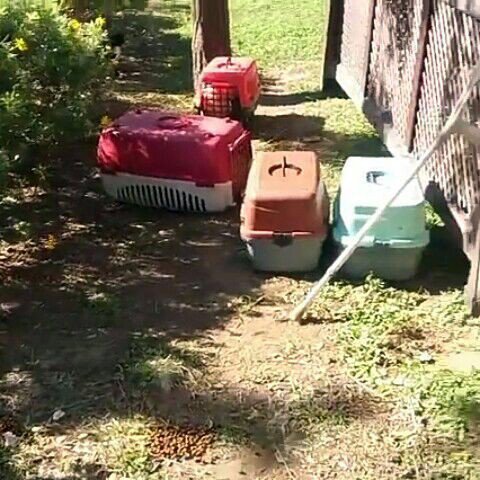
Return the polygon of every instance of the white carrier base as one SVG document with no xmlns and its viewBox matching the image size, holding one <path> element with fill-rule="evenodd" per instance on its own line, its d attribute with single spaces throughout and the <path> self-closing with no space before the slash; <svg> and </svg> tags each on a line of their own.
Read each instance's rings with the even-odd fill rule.
<svg viewBox="0 0 480 480">
<path fill-rule="evenodd" d="M 324 237 L 313 237 L 298 238 L 292 239 L 291 243 L 287 245 L 279 245 L 270 239 L 243 239 L 246 244 L 249 256 L 252 261 L 254 269 L 258 271 L 284 273 L 306 272 L 311 271 L 317 268 L 323 249 Z"/>
<path fill-rule="evenodd" d="M 119 201 L 149 207 L 163 208 L 173 211 L 202 212 L 222 212 L 235 204 L 233 197 L 232 182 L 217 184 L 211 187 L 198 186 L 191 182 L 139 176 L 125 173 L 112 174 L 101 174 L 103 185 L 107 194 Z"/>
</svg>

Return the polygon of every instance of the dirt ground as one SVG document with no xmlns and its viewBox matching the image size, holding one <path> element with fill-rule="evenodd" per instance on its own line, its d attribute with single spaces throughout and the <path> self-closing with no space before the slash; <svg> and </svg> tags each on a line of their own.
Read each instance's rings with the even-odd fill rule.
<svg viewBox="0 0 480 480">
<path fill-rule="evenodd" d="M 13 414 L 27 431 L 17 452 L 2 454 L 3 479 L 72 479 L 171 478 L 256 479 L 364 479 L 425 478 L 401 464 L 396 440 L 404 425 L 411 425 L 411 417 L 391 401 L 352 376 L 340 357 L 337 337 L 341 319 L 316 316 L 304 326 L 278 321 L 322 270 L 297 279 L 253 273 L 239 237 L 239 209 L 220 215 L 188 215 L 117 204 L 104 195 L 95 167 L 95 145 L 68 148 L 39 179 L 36 186 L 22 185 L 1 203 L 2 239 L 0 245 L 0 349 L 0 404 L 3 416 Z M 302 71 L 269 80 L 255 123 L 256 148 L 312 149 L 325 156 L 333 140 L 319 136 L 320 120 L 310 117 L 307 110 L 313 95 L 302 96 L 288 89 Z M 158 421 L 213 425 L 219 436 L 207 464 L 171 461 L 159 465 L 147 458 L 148 436 L 152 423 Z M 121 81 L 121 100 L 138 97 L 134 60 Z M 458 265 L 458 272 L 450 272 L 447 283 L 459 286 L 466 276 L 464 266 Z M 337 165 L 331 164 L 324 171 L 331 186 Z M 441 270 L 432 273 L 440 283 L 445 280 Z M 152 103 L 161 104 L 165 97 L 154 97 Z M 141 84 L 149 91 L 148 78 Z M 148 49 L 143 54 L 154 61 Z"/>
<path fill-rule="evenodd" d="M 365 436 L 379 448 L 364 444 L 363 448 L 379 453 L 368 461 L 383 472 L 385 456 L 382 435 L 388 428 L 388 408 L 338 368 L 334 341 L 336 324 L 298 326 L 275 320 L 290 307 L 282 297 L 297 287 L 295 280 L 267 277 L 253 273 L 238 237 L 238 211 L 212 217 L 180 215 L 113 204 L 104 197 L 94 172 L 73 159 L 68 177 L 57 177 L 55 189 L 25 200 L 22 205 L 15 204 L 15 213 L 33 225 L 35 239 L 9 247 L 2 254 L 9 259 L 2 266 L 2 352 L 0 393 L 4 412 L 14 412 L 28 423 L 29 428 L 36 426 L 49 429 L 49 436 L 68 435 L 105 416 L 129 416 L 136 411 L 178 422 L 204 422 L 206 417 L 226 429 L 233 429 L 232 437 L 247 435 L 248 441 L 221 453 L 222 460 L 206 468 L 188 467 L 193 478 L 292 478 L 287 461 L 305 440 L 304 423 L 331 416 L 331 422 L 341 432 L 325 440 L 325 476 L 336 465 L 352 473 L 356 459 L 344 459 L 352 433 Z M 164 385 L 142 388 L 138 393 L 141 398 L 125 400 L 118 374 L 119 365 L 129 357 L 135 336 L 194 345 L 204 358 L 193 391 L 182 388 L 165 391 Z M 47 472 L 56 472 L 64 452 L 53 444 L 46 459 L 43 447 L 37 459 Z M 56 409 L 68 413 L 62 425 L 51 425 Z M 291 412 L 300 413 L 306 408 L 305 418 L 291 419 Z M 341 425 L 347 417 L 351 421 L 346 429 Z M 97 471 L 87 478 L 101 478 Z"/>
<path fill-rule="evenodd" d="M 379 447 L 362 446 L 379 454 L 367 461 L 384 471 L 383 431 L 388 430 L 388 408 L 338 368 L 334 341 L 336 324 L 299 326 L 276 321 L 291 306 L 284 297 L 299 285 L 293 280 L 253 273 L 239 238 L 239 216 L 237 208 L 223 215 L 197 216 L 118 205 L 105 197 L 94 167 L 94 149 L 69 152 L 36 192 L 22 190 L 21 196 L 5 202 L 2 213 L 28 225 L 27 240 L 21 241 L 23 233 L 13 230 L 10 237 L 17 239 L 2 250 L 1 279 L 2 330 L 1 395 L 4 410 L 27 420 L 28 425 L 49 429 L 49 436 L 67 435 L 104 416 L 130 416 L 135 410 L 176 422 L 204 422 L 206 417 L 243 441 L 219 449 L 221 461 L 203 468 L 196 465 L 170 466 L 171 472 L 190 472 L 191 478 L 292 478 L 296 455 L 300 450 L 318 448 L 305 443 L 312 422 L 330 417 L 334 428 L 324 440 L 324 478 L 352 478 L 331 473 L 333 467 L 355 472 L 355 459 L 344 456 L 353 431 Z M 127 399 L 117 378 L 119 365 L 129 357 L 135 336 L 192 344 L 208 354 L 192 387 L 168 389 L 150 386 L 137 392 L 141 398 Z M 259 110 L 260 127 L 275 140 L 282 138 L 284 148 L 294 148 L 310 133 L 301 122 L 281 123 L 281 132 L 269 119 L 275 115 L 298 115 L 299 107 L 262 106 Z M 56 444 L 46 450 L 42 447 L 36 460 L 49 476 L 61 471 L 63 452 Z M 61 425 L 49 425 L 55 410 L 66 411 L 67 417 Z M 100 466 L 87 474 L 88 478 L 101 478 Z M 76 455 L 84 473 L 89 471 L 81 455 Z M 341 426 L 349 418 L 349 428 Z"/>
</svg>

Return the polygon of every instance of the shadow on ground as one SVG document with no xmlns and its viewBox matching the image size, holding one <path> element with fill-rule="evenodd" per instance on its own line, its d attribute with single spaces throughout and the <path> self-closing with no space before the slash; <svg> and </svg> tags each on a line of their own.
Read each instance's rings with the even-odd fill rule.
<svg viewBox="0 0 480 480">
<path fill-rule="evenodd" d="M 332 98 L 337 98 L 348 99 L 346 95 L 336 82 L 327 82 L 323 90 L 315 90 L 290 93 L 285 93 L 284 89 L 278 86 L 278 79 L 266 77 L 262 77 L 262 95 L 260 99 L 260 106 L 270 106 L 283 107 L 300 105 L 305 103 Z"/>
<path fill-rule="evenodd" d="M 174 4 L 168 6 L 168 10 L 164 14 L 161 8 L 159 12 L 146 11 L 142 12 L 126 11 L 118 21 L 118 27 L 124 31 L 126 36 L 126 45 L 123 50 L 122 59 L 119 66 L 120 76 L 117 82 L 117 89 L 121 92 L 138 92 L 142 93 L 150 91 L 167 92 L 171 94 L 186 92 L 191 90 L 193 86 L 191 75 L 191 43 L 189 37 L 181 35 L 178 31 L 179 21 L 175 18 Z M 183 11 L 183 5 L 175 5 L 180 14 L 188 14 Z"/>
<path fill-rule="evenodd" d="M 325 120 L 321 117 L 291 113 L 283 115 L 272 116 L 264 115 L 256 115 L 254 122 L 254 136 L 274 149 L 297 150 L 312 150 L 316 152 L 324 163 L 340 159 L 344 159 L 351 155 L 378 156 L 386 156 L 385 148 L 378 138 L 365 135 L 343 135 L 324 130 Z"/>
<path fill-rule="evenodd" d="M 104 196 L 94 167 L 95 145 L 78 145 L 61 152 L 57 159 L 50 151 L 49 165 L 30 188 L 25 181 L 23 190 L 1 202 L 0 315 L 0 419 L 12 414 L 27 426 L 52 426 L 52 414 L 59 409 L 68 412 L 64 430 L 73 429 L 82 422 L 107 415 L 130 416 L 136 412 L 153 412 L 147 397 L 155 398 L 154 378 L 142 379 L 149 385 L 137 385 L 141 399 L 126 393 L 134 379 L 121 377 L 120 370 L 134 361 L 132 352 L 138 336 L 162 333 L 162 345 L 180 339 L 193 339 L 207 335 L 210 329 L 221 327 L 233 315 L 229 300 L 245 294 L 254 296 L 262 280 L 252 274 L 240 252 L 238 211 L 215 216 L 178 215 L 166 212 L 118 205 Z M 178 15 L 188 15 L 188 5 L 169 2 L 167 11 L 124 12 L 117 22 L 125 27 L 127 40 L 116 88 L 120 94 L 160 92 L 174 94 L 191 91 L 190 39 L 178 33 Z M 1 478 L 12 480 L 23 478 L 8 459 L 15 450 L 3 449 L 0 453 Z M 87 466 L 77 478 L 100 478 L 97 465 Z M 122 112 L 129 105 L 116 101 L 108 109 L 114 116 Z M 180 362 L 185 360 L 176 349 L 169 348 L 169 355 Z M 165 411 L 163 417 L 174 421 L 173 412 Z M 186 411 L 191 407 L 192 395 L 188 396 Z M 209 399 L 201 400 L 207 409 Z"/>
</svg>

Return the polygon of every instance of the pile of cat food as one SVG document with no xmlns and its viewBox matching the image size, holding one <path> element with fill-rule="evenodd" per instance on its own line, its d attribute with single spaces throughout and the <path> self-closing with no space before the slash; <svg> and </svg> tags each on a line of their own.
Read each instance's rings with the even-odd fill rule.
<svg viewBox="0 0 480 480">
<path fill-rule="evenodd" d="M 198 427 L 186 425 L 182 426 L 166 424 L 159 424 L 154 431 L 151 447 L 152 453 L 155 458 L 160 461 L 167 460 L 194 460 L 200 462 L 205 462 L 207 455 L 215 440 L 215 434 L 212 429 L 204 427 Z"/>
</svg>

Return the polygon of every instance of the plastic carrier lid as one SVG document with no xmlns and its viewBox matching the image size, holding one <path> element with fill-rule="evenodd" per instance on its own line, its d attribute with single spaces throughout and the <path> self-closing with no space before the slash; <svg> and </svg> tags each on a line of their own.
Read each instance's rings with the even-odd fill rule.
<svg viewBox="0 0 480 480">
<path fill-rule="evenodd" d="M 241 124 L 232 120 L 194 115 L 183 115 L 150 109 L 138 109 L 129 111 L 116 120 L 109 129 L 128 129 L 129 132 L 148 133 L 152 135 L 161 135 L 169 137 L 181 137 L 188 141 L 203 141 L 208 137 L 232 135 L 233 131 L 239 136 L 243 131 Z"/>
<path fill-rule="evenodd" d="M 387 196 L 405 180 L 405 176 L 414 166 L 411 161 L 387 157 L 351 157 L 346 161 L 341 178 L 341 191 L 347 195 L 346 200 L 353 202 L 356 206 L 377 207 L 383 204 Z M 417 178 L 411 182 L 396 199 L 392 206 L 394 207 L 424 205 L 424 196 Z M 355 196 L 348 194 L 355 190 Z"/>
<path fill-rule="evenodd" d="M 237 164 L 231 159 L 237 155 L 243 144 L 249 145 L 250 135 L 239 122 L 228 119 L 190 115 L 180 115 L 156 110 L 141 109 L 130 111 L 123 115 L 101 133 L 97 153 L 99 167 L 105 173 L 121 172 L 150 177 L 190 181 L 203 186 L 235 181 Z"/>
<path fill-rule="evenodd" d="M 407 174 L 414 166 L 411 161 L 387 157 L 383 158 L 373 157 L 352 157 L 347 160 L 342 173 L 340 192 L 335 204 L 334 215 L 334 238 L 344 245 L 348 245 L 369 218 L 405 179 Z M 418 178 L 411 181 L 408 185 L 387 210 L 377 225 L 372 228 L 369 234 L 365 237 L 360 246 L 367 247 L 382 245 L 398 248 L 406 248 L 425 247 L 429 241 L 429 233 L 426 229 L 425 220 L 425 199 Z"/>
<path fill-rule="evenodd" d="M 320 180 L 320 166 L 315 154 L 311 152 L 264 152 L 259 154 L 252 166 L 249 177 L 242 212 L 242 238 L 265 238 L 276 233 L 291 233 L 298 236 L 307 235 L 324 235 L 326 231 L 326 212 L 324 207 L 326 202 L 324 187 Z"/>
<path fill-rule="evenodd" d="M 222 72 L 229 71 L 235 72 L 247 70 L 256 62 L 253 58 L 245 57 L 216 57 L 206 66 L 203 72 L 204 74 L 217 72 L 220 71 Z"/>
</svg>

